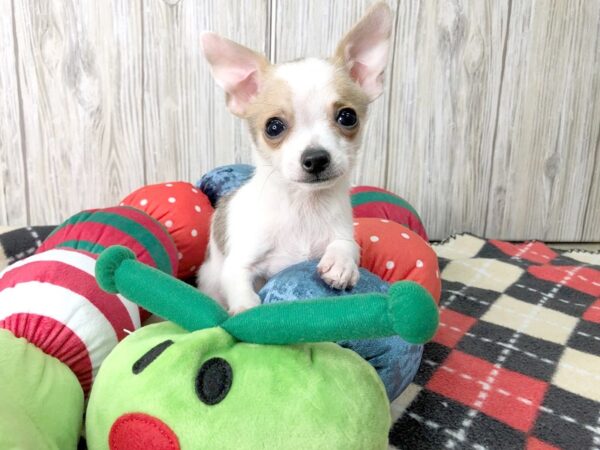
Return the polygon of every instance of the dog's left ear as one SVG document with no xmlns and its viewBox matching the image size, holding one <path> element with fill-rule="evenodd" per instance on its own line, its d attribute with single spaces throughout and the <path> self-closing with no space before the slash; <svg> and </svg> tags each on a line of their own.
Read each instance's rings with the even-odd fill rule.
<svg viewBox="0 0 600 450">
<path fill-rule="evenodd" d="M 345 36 L 338 45 L 335 56 L 338 63 L 342 65 L 348 70 L 351 77 L 359 85 L 372 101 L 381 95 L 383 88 L 384 77 L 383 73 L 387 64 L 392 26 L 392 11 L 386 2 L 378 2 L 371 7 L 361 19 Z"/>
</svg>

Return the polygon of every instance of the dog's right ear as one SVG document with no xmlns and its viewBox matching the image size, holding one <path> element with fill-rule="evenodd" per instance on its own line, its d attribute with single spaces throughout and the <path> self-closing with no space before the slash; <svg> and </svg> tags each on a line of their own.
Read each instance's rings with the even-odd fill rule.
<svg viewBox="0 0 600 450">
<path fill-rule="evenodd" d="M 218 85 L 225 89 L 227 106 L 232 113 L 243 117 L 251 100 L 257 95 L 260 85 L 261 73 L 269 64 L 265 57 L 245 47 L 211 32 L 204 32 L 201 37 L 204 54 L 211 67 L 211 71 Z"/>
</svg>

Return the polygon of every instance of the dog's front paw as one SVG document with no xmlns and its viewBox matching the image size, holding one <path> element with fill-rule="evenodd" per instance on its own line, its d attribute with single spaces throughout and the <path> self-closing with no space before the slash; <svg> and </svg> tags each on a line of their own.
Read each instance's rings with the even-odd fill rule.
<svg viewBox="0 0 600 450">
<path fill-rule="evenodd" d="M 247 298 L 238 298 L 231 302 L 229 302 L 229 307 L 228 311 L 231 316 L 233 316 L 259 305 L 261 304 L 260 298 L 255 292 L 251 295 L 245 296 Z"/>
<path fill-rule="evenodd" d="M 353 258 L 345 255 L 341 255 L 333 253 L 326 253 L 320 261 L 317 267 L 319 273 L 322 279 L 330 286 L 335 289 L 342 290 L 354 287 L 358 281 L 359 277 L 359 271 L 356 263 Z"/>
</svg>

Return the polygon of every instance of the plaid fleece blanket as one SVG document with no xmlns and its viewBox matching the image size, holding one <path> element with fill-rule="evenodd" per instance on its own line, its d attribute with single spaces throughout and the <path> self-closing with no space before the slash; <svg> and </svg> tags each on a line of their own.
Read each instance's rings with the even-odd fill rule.
<svg viewBox="0 0 600 450">
<path fill-rule="evenodd" d="M 432 342 L 426 345 L 420 370 L 413 383 L 392 406 L 396 421 L 390 433 L 390 443 L 401 449 L 556 449 L 600 449 L 600 253 L 554 251 L 540 242 L 530 242 L 516 245 L 505 242 L 481 239 L 471 235 L 460 235 L 434 247 L 439 257 L 443 282 L 440 328 Z"/>
</svg>

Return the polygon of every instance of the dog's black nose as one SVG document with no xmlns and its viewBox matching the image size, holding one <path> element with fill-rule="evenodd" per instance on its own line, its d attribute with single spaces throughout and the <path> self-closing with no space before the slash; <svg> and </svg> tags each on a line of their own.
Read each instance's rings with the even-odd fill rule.
<svg viewBox="0 0 600 450">
<path fill-rule="evenodd" d="M 315 148 L 311 149 L 308 149 L 303 152 L 301 158 L 301 163 L 304 170 L 308 173 L 316 175 L 321 173 L 329 167 L 330 163 L 330 154 L 326 150 L 319 148 Z"/>
</svg>

